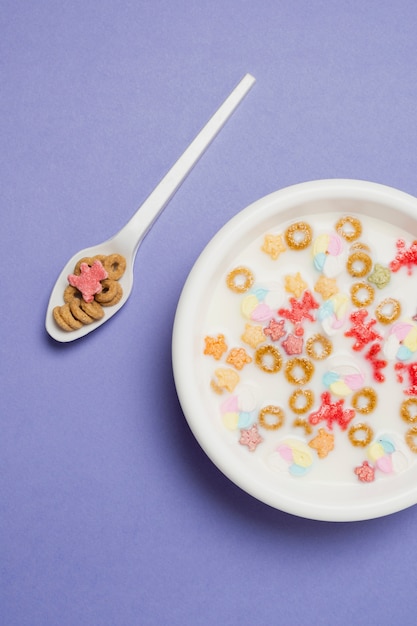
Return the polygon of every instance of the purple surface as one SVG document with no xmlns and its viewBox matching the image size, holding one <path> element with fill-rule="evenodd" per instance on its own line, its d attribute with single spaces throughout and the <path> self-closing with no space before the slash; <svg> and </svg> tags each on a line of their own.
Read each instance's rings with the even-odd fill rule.
<svg viewBox="0 0 417 626">
<path fill-rule="evenodd" d="M 319 178 L 349 177 L 378 181 L 417 195 L 417 28 L 417 7 L 414 0 L 391 2 L 284 0 L 190 2 L 185 0 L 34 2 L 3 0 L 1 15 L 1 206 L 2 292 L 0 430 L 0 624 L 8 626 L 279 624 L 415 624 L 415 600 L 417 507 L 367 523 L 333 524 L 299 519 L 263 505 L 230 483 L 213 465 L 193 439 L 178 403 L 171 370 L 170 342 L 176 303 L 188 273 L 204 245 L 230 217 L 259 197 L 293 183 Z M 57 345 L 44 334 L 44 318 L 49 292 L 63 264 L 75 251 L 114 234 L 128 219 L 246 71 L 257 77 L 255 86 L 171 202 L 145 240 L 137 258 L 135 288 L 129 303 L 106 325 L 79 342 Z"/>
</svg>

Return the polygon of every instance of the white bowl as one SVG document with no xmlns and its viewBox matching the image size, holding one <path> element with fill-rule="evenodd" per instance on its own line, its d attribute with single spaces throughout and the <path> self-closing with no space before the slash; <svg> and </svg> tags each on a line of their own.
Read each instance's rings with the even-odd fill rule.
<svg viewBox="0 0 417 626">
<path fill-rule="evenodd" d="M 400 417 L 400 404 L 407 399 L 407 369 L 400 384 L 396 370 L 395 346 L 389 347 L 386 368 L 382 370 L 386 379 L 383 383 L 375 382 L 370 361 L 363 357 L 370 343 L 358 351 L 349 350 L 349 357 L 360 364 L 363 386 L 371 386 L 377 393 L 378 401 L 376 409 L 367 415 L 356 414 L 345 431 L 337 422 L 319 422 L 309 435 L 303 427 L 293 425 L 296 418 L 288 407 L 288 398 L 294 387 L 287 382 L 282 368 L 277 374 L 264 373 L 253 361 L 236 372 L 241 380 L 235 390 L 213 390 L 211 384 L 217 368 L 236 369 L 225 361 L 228 351 L 218 361 L 204 353 L 206 336 L 225 335 L 229 349 L 243 346 L 253 360 L 255 350 L 243 342 L 241 336 L 246 324 L 259 325 L 257 321 L 247 320 L 242 312 L 242 300 L 249 294 L 237 295 L 227 288 L 225 278 L 232 268 L 243 264 L 255 273 L 255 285 L 272 289 L 274 298 L 291 297 L 284 289 L 285 278 L 299 270 L 315 300 L 322 306 L 326 298 L 314 290 L 315 281 L 321 274 L 313 265 L 314 243 L 319 235 L 328 233 L 339 217 L 349 215 L 358 218 L 363 225 L 363 233 L 359 240 L 369 247 L 372 261 L 386 267 L 396 254 L 395 242 L 402 237 L 409 246 L 417 235 L 417 199 L 395 189 L 368 182 L 342 179 L 307 182 L 272 193 L 247 207 L 227 223 L 214 237 L 199 257 L 186 282 L 178 304 L 173 333 L 173 365 L 176 388 L 187 421 L 198 442 L 217 467 L 231 480 L 248 493 L 272 507 L 307 518 L 331 521 L 351 521 L 378 517 L 401 510 L 417 502 L 417 456 L 406 442 L 406 434 L 413 425 Z M 391 274 L 391 282 L 383 288 L 375 288 L 375 301 L 369 308 L 367 322 L 372 318 L 377 303 L 388 296 L 397 298 L 401 305 L 404 319 L 411 320 L 417 309 L 416 273 L 408 275 L 406 266 Z M 287 248 L 276 260 L 260 249 L 265 234 L 281 235 L 290 224 L 304 220 L 314 228 L 310 251 L 296 252 Z M 239 443 L 243 428 L 234 422 L 238 412 L 248 430 L 253 422 L 253 415 L 266 405 L 281 406 L 285 414 L 284 426 L 275 431 L 256 426 L 264 441 L 252 451 Z M 294 460 L 288 457 L 292 445 L 288 438 L 305 444 L 312 458 L 303 461 L 304 467 L 311 461 L 311 470 L 300 476 L 294 476 Z M 331 367 L 327 360 L 314 362 L 317 381 L 308 385 L 315 393 L 314 406 L 301 418 L 309 422 L 309 416 L 319 408 L 324 387 L 324 368 Z M 352 445 L 347 433 L 350 426 L 359 422 L 369 424 L 372 430 L 371 443 L 363 447 Z M 334 437 L 334 449 L 322 459 L 309 444 L 320 428 Z M 349 321 L 337 337 L 328 336 L 336 347 L 331 358 L 349 358 L 343 348 L 348 340 L 344 333 L 350 328 Z M 360 481 L 354 470 L 364 462 L 374 470 L 372 482 Z M 381 335 L 380 346 L 385 350 L 392 326 L 377 323 L 375 327 Z M 344 408 L 351 407 L 352 395 L 331 395 L 332 403 L 342 400 Z M 303 322 L 305 339 L 318 328 L 319 322 Z M 337 280 L 345 287 L 354 281 L 345 270 Z M 402 361 L 405 367 L 417 359 L 417 353 Z M 280 344 L 279 349 L 285 361 L 294 355 L 287 355 Z M 286 320 L 287 333 L 294 329 L 291 321 Z M 347 256 L 350 244 L 343 242 Z"/>
</svg>

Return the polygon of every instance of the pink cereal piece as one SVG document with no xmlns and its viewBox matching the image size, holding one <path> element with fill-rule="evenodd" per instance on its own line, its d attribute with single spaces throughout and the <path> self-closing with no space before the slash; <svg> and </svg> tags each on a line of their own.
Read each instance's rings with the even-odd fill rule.
<svg viewBox="0 0 417 626">
<path fill-rule="evenodd" d="M 367 462 L 369 461 L 364 461 L 360 466 L 356 467 L 354 471 L 358 478 L 362 482 L 373 482 L 375 478 L 375 473 L 374 468 Z"/>
<path fill-rule="evenodd" d="M 253 424 L 250 429 L 241 429 L 241 435 L 239 441 L 240 445 L 246 445 L 251 452 L 255 451 L 256 447 L 264 440 L 261 436 L 258 431 L 257 424 Z"/>
<path fill-rule="evenodd" d="M 273 318 L 269 322 L 268 326 L 263 329 L 264 336 L 269 336 L 271 340 L 275 342 L 281 338 L 281 337 L 285 336 L 286 332 L 284 328 L 285 324 L 285 320 L 280 320 L 278 321 Z"/>
<path fill-rule="evenodd" d="M 372 319 L 365 323 L 365 319 L 368 315 L 368 311 L 365 309 L 361 309 L 352 313 L 349 318 L 352 324 L 351 328 L 345 332 L 345 337 L 352 337 L 356 340 L 352 347 L 353 350 L 360 351 L 364 346 L 373 341 L 383 339 L 373 328 L 376 323 L 376 319 Z"/>
<path fill-rule="evenodd" d="M 233 395 L 229 397 L 221 404 L 220 409 L 222 414 L 225 413 L 233 413 L 238 412 L 238 400 L 237 396 Z"/>
<path fill-rule="evenodd" d="M 287 355 L 293 355 L 302 354 L 303 350 L 303 336 L 298 334 L 292 334 L 290 333 L 287 337 L 282 343 L 282 345 Z"/>
<path fill-rule="evenodd" d="M 285 309 L 283 308 L 279 309 L 278 314 L 284 318 L 296 324 L 304 319 L 307 319 L 311 321 L 315 321 L 315 317 L 312 315 L 311 311 L 319 308 L 319 304 L 315 300 L 310 291 L 305 291 L 300 301 L 295 298 L 290 298 L 289 302 L 292 309 Z"/>
<path fill-rule="evenodd" d="M 75 287 L 80 291 L 85 302 L 92 302 L 94 299 L 94 295 L 100 293 L 102 290 L 101 280 L 105 279 L 108 275 L 102 264 L 98 259 L 90 266 L 86 263 L 81 263 L 80 268 L 80 275 L 70 274 L 68 277 L 68 281 L 71 286 Z"/>
</svg>

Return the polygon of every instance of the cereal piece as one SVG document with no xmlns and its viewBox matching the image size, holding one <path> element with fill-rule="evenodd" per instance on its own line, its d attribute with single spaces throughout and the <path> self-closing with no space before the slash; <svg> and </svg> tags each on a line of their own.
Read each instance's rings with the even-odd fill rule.
<svg viewBox="0 0 417 626">
<path fill-rule="evenodd" d="M 417 426 L 414 426 L 408 430 L 405 436 L 405 440 L 407 444 L 412 452 L 417 453 L 417 445 L 415 441 L 415 439 L 417 435 Z"/>
<path fill-rule="evenodd" d="M 82 309 L 80 305 L 81 301 L 81 298 L 75 297 L 68 303 L 70 308 L 71 313 L 75 319 L 79 320 L 82 324 L 86 325 L 91 323 L 95 320 L 84 311 Z"/>
<path fill-rule="evenodd" d="M 258 367 L 263 371 L 267 373 L 274 373 L 278 372 L 281 368 L 282 364 L 282 357 L 279 351 L 274 346 L 270 345 L 265 345 L 258 348 L 255 353 L 255 362 Z"/>
<path fill-rule="evenodd" d="M 66 323 L 64 319 L 63 319 L 60 311 L 61 307 L 62 306 L 55 306 L 53 310 L 53 316 L 55 321 L 60 328 L 68 332 L 70 332 L 74 330 L 70 325 Z"/>
<path fill-rule="evenodd" d="M 315 317 L 311 313 L 312 310 L 319 308 L 319 304 L 314 299 L 310 291 L 305 291 L 301 300 L 291 297 L 289 301 L 291 309 L 282 308 L 278 310 L 278 314 L 286 319 L 287 319 L 295 324 L 304 320 L 307 319 L 311 321 L 315 321 Z"/>
<path fill-rule="evenodd" d="M 371 441 L 373 437 L 373 431 L 371 427 L 367 424 L 363 423 L 359 423 L 350 427 L 348 434 L 349 439 L 354 446 L 359 447 L 364 447 L 368 445 Z"/>
<path fill-rule="evenodd" d="M 103 287 L 102 286 L 101 281 L 107 277 L 107 273 L 99 260 L 95 260 L 91 266 L 84 262 L 80 264 L 80 275 L 70 274 L 68 277 L 69 284 L 76 288 L 81 292 L 83 299 L 87 302 L 91 302 L 96 294 L 100 293 Z"/>
<path fill-rule="evenodd" d="M 319 458 L 325 458 L 334 448 L 334 435 L 327 432 L 324 428 L 320 428 L 317 435 L 308 443 L 309 446 L 317 451 Z"/>
<path fill-rule="evenodd" d="M 318 333 L 308 339 L 306 343 L 306 352 L 309 357 L 318 360 L 323 360 L 331 354 L 333 349 L 332 342 L 324 336 Z"/>
<path fill-rule="evenodd" d="M 351 401 L 352 405 L 357 412 L 363 414 L 368 414 L 372 412 L 375 408 L 377 404 L 377 395 L 374 389 L 370 387 L 364 387 L 354 393 Z"/>
<path fill-rule="evenodd" d="M 101 284 L 102 288 L 101 292 L 95 294 L 95 300 L 103 306 L 113 306 L 121 300 L 123 293 L 122 287 L 118 281 L 109 279 L 104 279 Z"/>
<path fill-rule="evenodd" d="M 293 423 L 293 427 L 301 427 L 303 428 L 306 435 L 310 435 L 312 432 L 312 427 L 308 422 L 307 420 L 299 418 L 296 418 Z"/>
<path fill-rule="evenodd" d="M 269 322 L 268 326 L 263 329 L 264 335 L 269 337 L 272 341 L 276 341 L 285 336 L 286 332 L 284 328 L 285 324 L 285 320 L 281 320 L 277 321 L 273 317 Z"/>
<path fill-rule="evenodd" d="M 413 241 L 408 248 L 406 242 L 402 239 L 398 239 L 396 243 L 397 250 L 397 254 L 394 259 L 389 265 L 392 272 L 397 272 L 402 266 L 407 267 L 407 271 L 410 276 L 412 272 L 412 266 L 417 264 L 417 240 Z"/>
<path fill-rule="evenodd" d="M 258 325 L 245 324 L 245 330 L 241 337 L 242 341 L 247 344 L 254 349 L 258 346 L 266 341 L 265 335 L 263 331 L 263 326 Z"/>
<path fill-rule="evenodd" d="M 107 272 L 109 279 L 114 280 L 119 280 L 125 272 L 126 266 L 126 261 L 125 257 L 119 254 L 115 253 L 104 257 L 104 259 L 102 262 L 104 267 Z"/>
<path fill-rule="evenodd" d="M 270 256 L 272 260 L 277 260 L 281 253 L 286 250 L 282 235 L 278 235 L 266 234 L 264 240 L 261 250 Z"/>
<path fill-rule="evenodd" d="M 101 319 L 105 315 L 102 307 L 99 303 L 94 300 L 88 303 L 81 299 L 80 302 L 80 308 L 95 320 Z"/>
<path fill-rule="evenodd" d="M 256 447 L 264 440 L 261 436 L 258 431 L 257 424 L 253 424 L 250 429 L 241 429 L 241 435 L 239 441 L 240 445 L 246 445 L 251 452 L 255 451 Z"/>
<path fill-rule="evenodd" d="M 283 425 L 285 417 L 284 412 L 281 407 L 273 405 L 269 405 L 261 409 L 258 417 L 260 425 L 264 428 L 268 430 L 277 430 Z M 272 416 L 272 420 L 270 419 Z"/>
<path fill-rule="evenodd" d="M 412 397 L 402 402 L 400 410 L 400 414 L 403 420 L 409 423 L 413 423 L 417 422 L 417 397 Z"/>
<path fill-rule="evenodd" d="M 409 381 L 409 387 L 403 392 L 407 395 L 412 396 L 417 396 L 417 363 L 415 362 L 409 364 L 405 364 L 400 362 L 401 363 L 396 363 L 394 367 L 397 375 L 398 382 L 402 383 L 404 380 L 404 369 L 408 375 Z"/>
<path fill-rule="evenodd" d="M 314 290 L 322 296 L 323 300 L 329 300 L 331 297 L 339 292 L 338 286 L 335 278 L 330 278 L 323 275 L 316 281 L 314 286 Z"/>
<path fill-rule="evenodd" d="M 225 336 L 220 333 L 215 337 L 207 336 L 204 338 L 205 344 L 204 354 L 207 355 L 213 356 L 215 360 L 220 360 L 222 356 L 227 350 L 227 345 L 225 341 Z"/>
<path fill-rule="evenodd" d="M 389 324 L 397 320 L 401 313 L 401 306 L 398 300 L 392 297 L 388 297 L 383 300 L 375 309 L 375 314 L 379 322 L 385 325 Z"/>
<path fill-rule="evenodd" d="M 76 297 L 81 299 L 81 293 L 76 287 L 69 285 L 67 285 L 63 295 L 64 303 L 70 303 L 71 300 Z"/>
<path fill-rule="evenodd" d="M 376 263 L 372 271 L 369 275 L 367 279 L 370 282 L 380 289 L 384 288 L 390 281 L 391 277 L 391 272 L 389 268 L 385 267 L 378 263 Z"/>
<path fill-rule="evenodd" d="M 300 328 L 301 332 L 290 333 L 287 337 L 282 343 L 282 345 L 287 355 L 292 356 L 290 355 L 295 355 L 302 354 L 303 350 L 303 345 L 304 341 L 303 336 L 303 330 L 304 329 Z"/>
<path fill-rule="evenodd" d="M 352 277 L 357 278 L 361 278 L 367 275 L 371 271 L 372 267 L 372 261 L 369 255 L 362 251 L 354 251 L 348 258 L 346 266 L 348 272 Z"/>
<path fill-rule="evenodd" d="M 309 246 L 312 240 L 312 231 L 311 227 L 308 223 L 301 221 L 289 226 L 286 230 L 284 236 L 285 236 L 285 240 L 289 248 L 293 250 L 303 250 Z"/>
<path fill-rule="evenodd" d="M 226 278 L 226 283 L 229 289 L 236 293 L 240 294 L 244 293 L 250 289 L 254 282 L 254 276 L 252 272 L 247 267 L 240 266 L 230 271 Z"/>
<path fill-rule="evenodd" d="M 359 219 L 350 216 L 344 216 L 338 220 L 335 226 L 336 232 L 348 242 L 352 242 L 359 238 L 362 233 L 362 225 Z"/>
<path fill-rule="evenodd" d="M 375 472 L 374 468 L 370 465 L 368 461 L 365 460 L 362 464 L 354 469 L 354 473 L 358 476 L 358 479 L 362 482 L 373 482 L 375 478 Z"/>
<path fill-rule="evenodd" d="M 350 290 L 352 303 L 359 308 L 368 306 L 372 304 L 374 298 L 375 292 L 372 286 L 364 282 L 358 282 L 351 286 Z"/>
<path fill-rule="evenodd" d="M 74 268 L 74 272 L 73 273 L 77 276 L 81 274 L 81 265 L 84 263 L 91 267 L 95 261 L 96 260 L 101 260 L 94 257 L 84 257 L 80 259 L 79 259 L 76 264 Z M 103 258 L 104 260 L 104 255 Z"/>
<path fill-rule="evenodd" d="M 310 414 L 309 419 L 310 424 L 316 425 L 322 421 L 326 421 L 328 429 L 332 430 L 334 422 L 337 422 L 342 430 L 346 430 L 349 423 L 355 416 L 355 411 L 352 409 L 343 409 L 344 402 L 343 398 L 332 403 L 330 393 L 327 391 L 322 393 L 321 398 L 321 405 L 318 410 Z"/>
<path fill-rule="evenodd" d="M 64 305 L 60 307 L 60 314 L 62 318 L 65 322 L 68 325 L 74 330 L 76 330 L 82 327 L 83 325 L 79 320 L 75 319 L 71 312 L 69 303 L 65 303 Z"/>
<path fill-rule="evenodd" d="M 232 369 L 228 368 L 219 368 L 215 370 L 215 375 L 217 378 L 217 387 L 221 389 L 225 389 L 231 393 L 239 382 L 240 378 L 236 371 Z"/>
<path fill-rule="evenodd" d="M 367 344 L 376 340 L 380 340 L 383 338 L 373 328 L 377 321 L 373 318 L 366 323 L 365 324 L 365 319 L 368 315 L 368 310 L 362 309 L 352 313 L 349 318 L 352 325 L 350 329 L 344 333 L 346 337 L 351 337 L 355 338 L 355 342 L 351 348 L 355 351 L 359 351 Z"/>
<path fill-rule="evenodd" d="M 295 275 L 289 275 L 285 276 L 285 280 L 284 287 L 286 291 L 293 294 L 296 298 L 300 298 L 303 293 L 308 287 L 307 283 L 302 279 L 301 275 L 298 271 Z"/>
<path fill-rule="evenodd" d="M 306 358 L 296 357 L 288 360 L 285 366 L 285 374 L 287 379 L 291 384 L 298 385 L 303 385 L 309 382 L 314 372 L 314 366 L 312 362 Z"/>
<path fill-rule="evenodd" d="M 370 363 L 372 367 L 373 371 L 373 377 L 376 382 L 384 382 L 385 378 L 384 374 L 380 371 L 388 365 L 387 360 L 378 358 L 378 354 L 381 352 L 381 348 L 380 344 L 375 343 L 377 344 L 373 344 L 365 355 L 365 357 Z"/>
<path fill-rule="evenodd" d="M 244 348 L 232 348 L 227 357 L 226 362 L 234 366 L 237 370 L 242 370 L 244 366 L 252 361 L 252 358 L 249 356 Z"/>
<path fill-rule="evenodd" d="M 313 404 L 314 400 L 314 395 L 311 390 L 307 389 L 298 388 L 292 392 L 289 398 L 289 405 L 292 411 L 296 414 L 300 415 L 308 412 L 311 408 Z"/>
</svg>

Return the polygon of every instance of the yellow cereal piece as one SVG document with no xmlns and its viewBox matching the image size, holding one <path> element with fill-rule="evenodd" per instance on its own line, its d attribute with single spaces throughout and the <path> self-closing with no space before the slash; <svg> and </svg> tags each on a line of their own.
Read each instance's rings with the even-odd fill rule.
<svg viewBox="0 0 417 626">
<path fill-rule="evenodd" d="M 249 319 L 251 318 L 251 314 L 253 311 L 258 305 L 259 304 L 258 299 L 255 294 L 250 294 L 243 298 L 243 299 L 241 303 L 241 311 L 244 317 L 245 317 Z"/>
<path fill-rule="evenodd" d="M 308 286 L 306 282 L 302 278 L 301 274 L 298 272 L 294 275 L 289 275 L 285 276 L 285 282 L 284 286 L 286 291 L 293 294 L 297 299 L 304 293 Z"/>
<path fill-rule="evenodd" d="M 240 378 L 236 371 L 232 369 L 228 368 L 219 368 L 215 370 L 215 375 L 217 378 L 217 386 L 222 389 L 225 389 L 231 393 L 239 382 Z"/>
<path fill-rule="evenodd" d="M 270 256 L 272 260 L 277 260 L 281 253 L 285 251 L 286 249 L 282 235 L 278 235 L 266 234 L 264 240 L 261 250 Z"/>
<path fill-rule="evenodd" d="M 236 430 L 238 426 L 239 414 L 235 412 L 228 412 L 223 414 L 222 419 L 223 425 L 229 430 Z"/>
<path fill-rule="evenodd" d="M 205 344 L 204 354 L 213 356 L 216 360 L 220 360 L 223 354 L 223 353 L 227 351 L 227 346 L 225 340 L 224 334 L 219 334 L 215 337 L 207 336 L 204 338 Z"/>
<path fill-rule="evenodd" d="M 324 428 L 320 428 L 318 434 L 310 441 L 308 445 L 312 448 L 316 450 L 319 458 L 325 458 L 334 448 L 334 435 L 327 432 Z"/>
<path fill-rule="evenodd" d="M 336 280 L 335 278 L 329 278 L 322 275 L 316 282 L 314 286 L 314 290 L 322 296 L 324 300 L 328 300 L 331 296 L 335 295 L 339 291 Z"/>
<path fill-rule="evenodd" d="M 252 361 L 252 358 L 249 356 L 244 348 L 233 348 L 229 353 L 226 359 L 226 362 L 234 366 L 237 370 L 242 370 L 244 366 Z"/>
<path fill-rule="evenodd" d="M 245 324 L 245 330 L 241 337 L 242 341 L 250 346 L 250 347 L 255 348 L 266 341 L 266 337 L 263 331 L 263 327 L 260 325 Z"/>
</svg>

